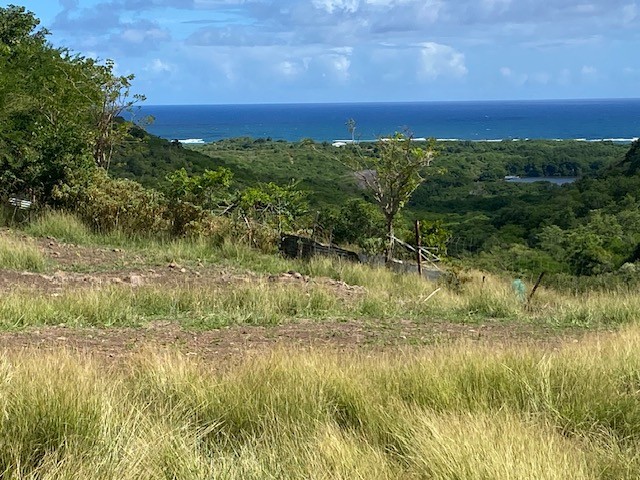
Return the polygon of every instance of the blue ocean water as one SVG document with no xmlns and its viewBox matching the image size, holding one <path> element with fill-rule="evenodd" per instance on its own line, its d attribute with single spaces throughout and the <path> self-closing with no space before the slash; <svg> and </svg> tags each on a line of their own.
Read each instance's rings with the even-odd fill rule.
<svg viewBox="0 0 640 480">
<path fill-rule="evenodd" d="M 391 103 L 290 104 L 143 106 L 137 116 L 153 115 L 156 121 L 146 129 L 151 133 L 167 139 L 187 140 L 193 143 L 209 142 L 235 137 L 270 138 L 276 140 L 298 141 L 304 138 L 310 138 L 316 141 L 330 141 L 352 138 L 345 124 L 349 118 L 356 121 L 355 137 L 360 140 L 371 140 L 399 132 L 409 131 L 416 137 L 434 137 L 440 139 L 486 140 L 525 139 L 569 139 L 630 141 L 640 136 L 640 99 L 616 99 L 612 100 L 573 100 Z"/>
</svg>

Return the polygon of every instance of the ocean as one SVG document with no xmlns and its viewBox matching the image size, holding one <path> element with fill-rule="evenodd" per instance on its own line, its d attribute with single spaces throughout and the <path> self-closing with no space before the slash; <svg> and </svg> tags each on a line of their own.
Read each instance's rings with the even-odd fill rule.
<svg viewBox="0 0 640 480">
<path fill-rule="evenodd" d="M 223 139 L 239 137 L 268 138 L 275 140 L 297 141 L 308 138 L 318 142 L 351 139 L 346 123 L 350 118 L 356 121 L 355 138 L 362 141 L 372 140 L 398 132 L 407 132 L 416 137 L 465 140 L 570 139 L 589 141 L 607 140 L 629 142 L 640 137 L 640 99 L 615 99 L 607 100 L 490 101 L 458 102 L 376 103 L 228 105 L 208 105 L 142 106 L 135 118 L 152 115 L 156 120 L 146 128 L 151 133 L 170 140 L 176 139 L 188 143 L 207 143 Z"/>
</svg>

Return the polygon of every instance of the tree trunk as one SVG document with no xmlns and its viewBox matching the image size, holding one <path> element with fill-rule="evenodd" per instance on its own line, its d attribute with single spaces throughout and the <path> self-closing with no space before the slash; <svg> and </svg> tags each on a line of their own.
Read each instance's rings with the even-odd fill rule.
<svg viewBox="0 0 640 480">
<path fill-rule="evenodd" d="M 386 224 L 387 238 L 387 242 L 385 250 L 385 260 L 388 264 L 393 258 L 394 233 L 393 224 L 393 216 L 386 216 Z"/>
</svg>

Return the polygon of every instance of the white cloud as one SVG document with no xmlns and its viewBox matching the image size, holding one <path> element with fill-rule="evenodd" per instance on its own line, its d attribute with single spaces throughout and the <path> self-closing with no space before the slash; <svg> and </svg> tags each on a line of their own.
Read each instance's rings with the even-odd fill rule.
<svg viewBox="0 0 640 480">
<path fill-rule="evenodd" d="M 639 15 L 639 8 L 636 2 L 632 3 L 624 6 L 622 10 L 622 19 L 624 23 L 629 24 L 637 20 Z"/>
<path fill-rule="evenodd" d="M 347 55 L 329 54 L 321 58 L 321 63 L 325 65 L 326 73 L 340 82 L 346 82 L 350 77 L 350 73 L 351 61 Z"/>
<path fill-rule="evenodd" d="M 420 43 L 420 58 L 418 76 L 423 79 L 432 80 L 442 76 L 458 78 L 463 77 L 468 73 L 465 63 L 465 59 L 464 55 L 453 48 L 449 46 L 432 42 Z"/>
<path fill-rule="evenodd" d="M 159 41 L 168 40 L 170 36 L 167 31 L 157 28 L 137 28 L 134 26 L 124 29 L 120 35 L 120 38 L 125 41 L 131 43 L 139 44 L 151 41 Z"/>
<path fill-rule="evenodd" d="M 175 69 L 172 65 L 160 59 L 154 59 L 147 65 L 146 70 L 155 73 L 166 73 L 171 72 Z"/>
<path fill-rule="evenodd" d="M 581 74 L 585 76 L 593 76 L 597 74 L 597 70 L 596 68 L 592 66 L 584 65 L 581 69 Z"/>
<path fill-rule="evenodd" d="M 359 0 L 313 0 L 312 2 L 313 6 L 319 9 L 323 9 L 330 14 L 332 14 L 336 11 L 341 11 L 351 13 L 357 12 L 359 5 Z"/>
<path fill-rule="evenodd" d="M 516 85 L 522 85 L 526 83 L 529 79 L 529 75 L 515 72 L 509 67 L 501 67 L 499 71 L 502 76 L 508 80 Z"/>
<path fill-rule="evenodd" d="M 307 71 L 309 67 L 310 59 L 305 57 L 302 61 L 288 60 L 284 60 L 278 63 L 277 67 L 277 71 L 283 76 L 289 78 L 293 78 L 297 77 L 301 75 Z"/>
</svg>

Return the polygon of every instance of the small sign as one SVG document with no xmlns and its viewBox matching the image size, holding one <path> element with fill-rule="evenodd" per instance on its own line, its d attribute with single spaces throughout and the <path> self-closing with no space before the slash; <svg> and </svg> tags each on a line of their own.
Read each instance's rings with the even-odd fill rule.
<svg viewBox="0 0 640 480">
<path fill-rule="evenodd" d="M 19 209 L 24 210 L 28 209 L 31 207 L 32 203 L 31 201 L 22 199 L 16 197 L 12 197 L 10 198 L 9 199 L 9 204 Z"/>
</svg>

